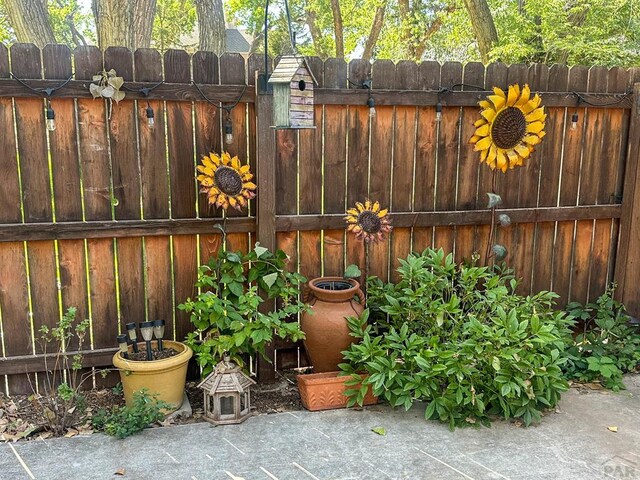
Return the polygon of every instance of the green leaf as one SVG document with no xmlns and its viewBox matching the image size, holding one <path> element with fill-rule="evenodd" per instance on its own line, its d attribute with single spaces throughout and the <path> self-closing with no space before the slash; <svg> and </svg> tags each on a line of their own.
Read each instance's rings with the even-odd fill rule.
<svg viewBox="0 0 640 480">
<path fill-rule="evenodd" d="M 264 253 L 268 252 L 268 249 L 265 247 L 260 246 L 260 242 L 256 242 L 254 249 L 254 253 L 255 252 L 257 257 L 260 258 Z"/>
<path fill-rule="evenodd" d="M 494 356 L 492 360 L 492 366 L 496 371 L 500 371 L 501 366 L 499 358 Z"/>
<path fill-rule="evenodd" d="M 354 264 L 350 264 L 345 270 L 343 277 L 346 279 L 353 278 L 357 278 L 361 277 L 362 273 L 358 266 Z"/>
<path fill-rule="evenodd" d="M 264 283 L 266 284 L 268 288 L 272 287 L 276 281 L 278 276 L 277 272 L 275 272 L 264 276 L 263 279 Z"/>
<path fill-rule="evenodd" d="M 371 429 L 371 431 L 379 435 L 384 436 L 386 435 L 386 431 L 384 427 L 375 427 Z"/>
</svg>

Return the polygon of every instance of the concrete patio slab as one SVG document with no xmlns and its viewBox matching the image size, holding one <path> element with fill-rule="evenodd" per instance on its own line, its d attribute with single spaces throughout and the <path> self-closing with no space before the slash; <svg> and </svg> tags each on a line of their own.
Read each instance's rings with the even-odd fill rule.
<svg viewBox="0 0 640 480">
<path fill-rule="evenodd" d="M 630 376 L 625 380 L 629 390 L 620 393 L 596 392 L 582 393 L 575 388 L 565 394 L 558 410 L 545 416 L 541 425 L 522 429 L 510 422 L 496 421 L 491 428 L 450 430 L 444 425 L 423 420 L 424 405 L 417 405 L 408 412 L 379 405 L 362 410 L 338 410 L 312 413 L 304 411 L 257 416 L 240 425 L 214 427 L 205 423 L 150 429 L 127 439 L 119 440 L 100 434 L 66 439 L 54 439 L 0 445 L 0 480 L 144 479 L 216 480 L 221 479 L 309 480 L 460 479 L 559 480 L 640 479 L 640 376 Z M 370 430 L 375 427 L 384 427 L 386 435 L 380 436 Z M 618 426 L 617 434 L 608 430 L 608 426 Z M 118 469 L 124 469 L 124 476 L 114 475 Z"/>
</svg>

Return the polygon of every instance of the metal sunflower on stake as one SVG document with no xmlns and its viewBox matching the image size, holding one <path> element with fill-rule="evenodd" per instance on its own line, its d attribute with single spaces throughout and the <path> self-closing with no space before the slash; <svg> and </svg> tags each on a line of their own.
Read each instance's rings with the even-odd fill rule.
<svg viewBox="0 0 640 480">
<path fill-rule="evenodd" d="M 347 224 L 347 231 L 354 233 L 356 238 L 363 241 L 365 250 L 365 262 L 364 289 L 366 295 L 366 284 L 370 269 L 369 244 L 372 242 L 376 243 L 384 240 L 386 236 L 392 229 L 388 213 L 388 209 L 381 209 L 379 201 L 371 202 L 368 198 L 364 203 L 356 202 L 356 206 L 347 210 L 345 220 Z"/>
<path fill-rule="evenodd" d="M 255 198 L 256 183 L 252 182 L 253 176 L 248 165 L 242 165 L 238 157 L 232 156 L 227 152 L 223 152 L 220 156 L 210 152 L 209 156 L 205 155 L 201 160 L 202 164 L 197 166 L 197 179 L 201 186 L 200 192 L 206 194 L 208 205 L 222 208 L 224 215 L 223 225 L 219 227 L 223 234 L 223 243 L 226 239 L 225 227 L 227 218 L 226 211 L 230 207 L 240 210 L 247 205 L 248 200 Z"/>
<path fill-rule="evenodd" d="M 546 116 L 540 97 L 537 93 L 532 96 L 529 86 L 525 84 L 521 89 L 517 83 L 509 86 L 507 92 L 497 87 L 493 87 L 494 94 L 479 102 L 481 118 L 475 122 L 476 130 L 470 140 L 475 146 L 474 150 L 480 152 L 480 162 L 488 165 L 493 170 L 491 192 L 487 193 L 489 199 L 487 208 L 491 209 L 492 215 L 490 233 L 485 257 L 487 263 L 490 258 L 500 261 L 506 257 L 507 251 L 504 246 L 495 244 L 495 234 L 496 220 L 504 227 L 511 225 L 511 220 L 507 214 L 501 214 L 496 217 L 496 209 L 502 202 L 502 198 L 496 192 L 497 171 L 505 172 L 518 166 L 523 166 L 545 135 L 544 131 Z"/>
</svg>

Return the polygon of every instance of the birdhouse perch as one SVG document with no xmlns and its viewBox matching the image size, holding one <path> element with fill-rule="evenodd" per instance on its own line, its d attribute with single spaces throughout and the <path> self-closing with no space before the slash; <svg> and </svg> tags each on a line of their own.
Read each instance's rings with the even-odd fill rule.
<svg viewBox="0 0 640 480">
<path fill-rule="evenodd" d="M 273 117 L 274 123 L 273 128 L 280 129 L 296 129 L 315 128 L 314 121 L 314 85 L 317 83 L 303 56 L 283 56 L 275 68 L 267 82 L 273 86 Z"/>
</svg>

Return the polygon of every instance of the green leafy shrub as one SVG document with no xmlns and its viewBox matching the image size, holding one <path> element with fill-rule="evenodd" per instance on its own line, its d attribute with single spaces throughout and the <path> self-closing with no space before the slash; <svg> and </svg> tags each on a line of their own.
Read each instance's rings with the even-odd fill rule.
<svg viewBox="0 0 640 480">
<path fill-rule="evenodd" d="M 451 254 L 445 257 L 442 250 L 427 249 L 421 254 L 412 254 L 400 262 L 398 284 L 382 283 L 378 278 L 369 283 L 368 307 L 360 318 L 349 320 L 352 335 L 361 340 L 344 353 L 347 363 L 340 365 L 344 373 L 352 376 L 347 385 L 362 384 L 362 388 L 347 390 L 350 404 L 361 403 L 368 385 L 374 393 L 394 406 L 410 407 L 417 400 L 428 402 L 424 418 L 445 421 L 451 427 L 480 423 L 488 426 L 492 415 L 521 419 L 527 425 L 540 419 L 542 410 L 556 405 L 568 385 L 561 372 L 562 354 L 568 337 L 570 321 L 564 313 L 552 310 L 556 294 L 546 291 L 525 298 L 514 293 L 517 283 L 508 271 L 470 265 L 456 265 Z"/>
<path fill-rule="evenodd" d="M 215 365 L 227 354 L 239 365 L 244 365 L 244 355 L 264 354 L 266 344 L 272 341 L 274 335 L 296 341 L 304 337 L 298 323 L 286 321 L 305 309 L 306 305 L 299 300 L 300 287 L 306 280 L 303 276 L 286 270 L 286 254 L 280 250 L 274 253 L 256 243 L 255 248 L 246 254 L 221 250 L 216 257 L 212 257 L 206 265 L 200 267 L 196 286 L 201 293 L 193 300 L 189 299 L 177 307 L 191 314 L 190 318 L 197 330 L 187 336 L 186 342 L 194 351 L 205 376 L 210 373 Z M 275 300 L 277 308 L 264 312 L 259 311 L 259 305 L 265 301 L 257 289 L 263 290 L 265 298 Z"/>
<path fill-rule="evenodd" d="M 613 298 L 616 286 L 611 284 L 595 303 L 580 304 L 574 301 L 567 306 L 567 312 L 581 327 L 581 331 L 575 336 L 574 341 L 565 352 L 567 360 L 563 368 L 567 378 L 583 382 L 599 382 L 607 388 L 617 391 L 625 388 L 622 379 L 624 373 L 635 371 L 640 364 L 640 332 L 629 324 L 630 317 L 625 313 L 625 307 Z"/>
<path fill-rule="evenodd" d="M 92 422 L 94 428 L 121 439 L 129 436 L 141 431 L 152 423 L 160 421 L 164 419 L 163 409 L 167 409 L 171 406 L 163 401 L 157 399 L 158 394 L 150 395 L 145 389 L 134 393 L 132 406 L 116 406 L 111 411 L 100 410 L 93 415 Z"/>
</svg>

